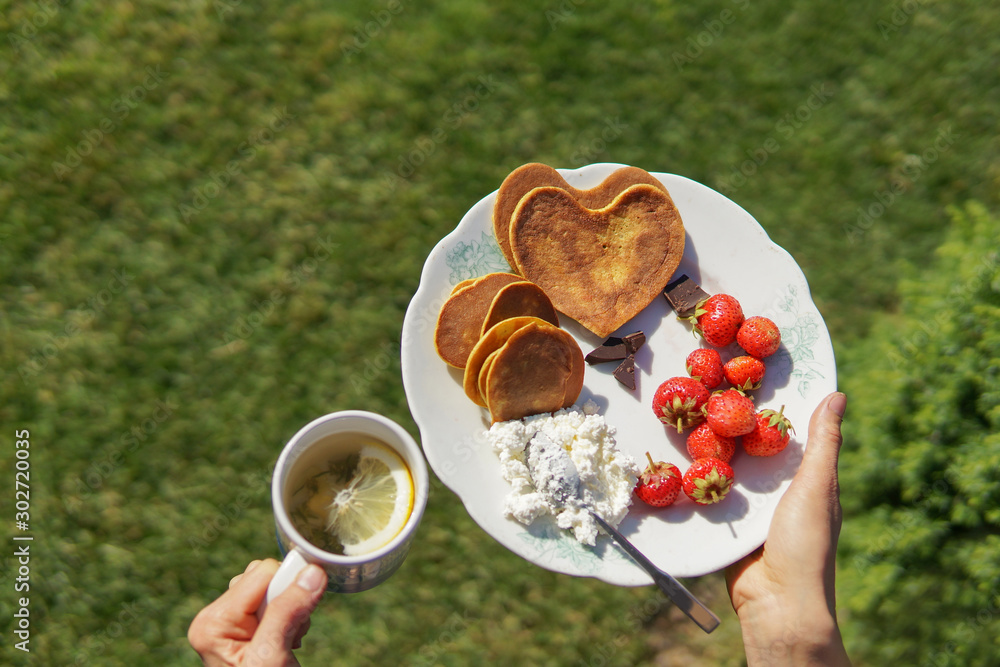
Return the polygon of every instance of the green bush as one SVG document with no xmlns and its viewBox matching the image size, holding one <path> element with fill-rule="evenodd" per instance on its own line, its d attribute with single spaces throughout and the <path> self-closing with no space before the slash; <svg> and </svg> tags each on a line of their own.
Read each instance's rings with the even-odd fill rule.
<svg viewBox="0 0 1000 667">
<path fill-rule="evenodd" d="M 868 340 L 845 355 L 842 368 L 852 401 L 841 468 L 845 527 L 841 547 L 841 597 L 856 652 L 876 664 L 940 665 L 992 663 L 1000 651 L 1000 387 L 1000 220 L 978 204 L 950 211 L 950 230 L 932 267 L 902 281 L 900 311 L 879 317 Z"/>
</svg>

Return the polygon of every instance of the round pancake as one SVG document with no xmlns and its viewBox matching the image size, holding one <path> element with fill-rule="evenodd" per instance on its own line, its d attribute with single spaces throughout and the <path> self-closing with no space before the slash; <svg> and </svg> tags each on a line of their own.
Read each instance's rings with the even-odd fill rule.
<svg viewBox="0 0 1000 667">
<path fill-rule="evenodd" d="M 482 407 L 489 407 L 486 401 L 486 383 L 493 363 L 499 350 L 495 350 L 487 356 L 480 370 L 477 384 L 479 391 L 480 398 L 482 402 Z"/>
<path fill-rule="evenodd" d="M 540 287 L 529 281 L 521 281 L 508 284 L 498 291 L 491 304 L 482 326 L 482 334 L 500 321 L 513 317 L 524 316 L 534 316 L 559 326 L 558 315 L 551 301 Z"/>
<path fill-rule="evenodd" d="M 482 323 L 497 292 L 507 284 L 524 280 L 517 275 L 508 273 L 491 273 L 477 279 L 471 284 L 455 290 L 444 303 L 439 314 L 434 335 L 435 348 L 441 358 L 450 365 L 457 368 L 464 368 L 469 354 L 479 338 L 482 328 Z"/>
<path fill-rule="evenodd" d="M 451 295 L 455 294 L 459 291 L 474 284 L 478 278 L 470 278 L 459 282 L 452 288 Z"/>
<path fill-rule="evenodd" d="M 480 394 L 479 385 L 479 376 L 484 363 L 491 353 L 502 347 L 514 332 L 522 327 L 535 323 L 549 324 L 538 318 L 527 316 L 506 319 L 496 324 L 481 336 L 468 356 L 463 378 L 463 389 L 470 400 L 483 407 L 487 406 L 485 396 Z"/>
<path fill-rule="evenodd" d="M 544 413 L 549 413 L 574 404 L 582 389 L 585 363 L 581 349 L 569 333 L 550 324 L 544 323 L 531 323 L 516 330 L 498 351 L 490 366 L 486 382 L 486 399 L 493 423 Z"/>
</svg>

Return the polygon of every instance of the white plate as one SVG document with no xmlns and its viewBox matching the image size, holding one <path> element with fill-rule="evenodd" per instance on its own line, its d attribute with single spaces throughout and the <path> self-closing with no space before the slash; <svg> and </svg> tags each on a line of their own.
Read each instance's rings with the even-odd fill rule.
<svg viewBox="0 0 1000 667">
<path fill-rule="evenodd" d="M 711 293 L 728 292 L 739 298 L 746 316 L 763 315 L 775 320 L 782 332 L 782 348 L 770 358 L 763 388 L 754 393 L 758 407 L 784 408 L 796 431 L 788 448 L 779 456 L 757 459 L 738 451 L 732 462 L 737 480 L 729 496 L 719 504 L 700 508 L 683 496 L 670 508 L 653 510 L 636 499 L 619 529 L 662 569 L 678 577 L 702 576 L 733 563 L 763 543 L 776 505 L 801 461 L 810 414 L 822 398 L 836 388 L 836 371 L 832 345 L 825 323 L 811 299 L 806 279 L 793 258 L 772 242 L 754 218 L 728 198 L 703 185 L 675 174 L 653 173 L 669 191 L 683 219 L 687 235 L 685 253 L 675 276 L 685 273 Z M 402 377 L 410 410 L 419 428 L 425 454 L 434 473 L 460 497 L 472 518 L 501 544 L 532 563 L 563 574 L 594 577 L 619 586 L 650 585 L 651 578 L 603 535 L 593 549 L 579 544 L 568 531 L 559 530 L 550 519 L 528 527 L 503 516 L 502 505 L 510 487 L 502 478 L 498 459 L 486 441 L 487 415 L 464 395 L 461 374 L 444 363 L 435 352 L 433 334 L 439 310 L 455 283 L 494 271 L 510 271 L 491 231 L 495 191 L 470 208 L 455 230 L 438 243 L 426 260 L 418 289 L 407 310 L 402 331 Z M 700 345 L 687 324 L 679 321 L 662 296 L 617 332 L 618 336 L 642 329 L 648 340 L 636 356 L 637 388 L 632 392 L 613 379 L 614 362 L 587 367 L 580 402 L 592 398 L 616 433 L 617 445 L 642 463 L 648 450 L 655 460 L 666 460 L 685 470 L 689 463 L 683 437 L 663 426 L 651 411 L 651 399 L 658 385 L 670 376 L 684 375 L 686 354 Z M 571 185 L 581 189 L 594 187 L 621 164 L 601 163 L 574 170 L 559 170 Z M 560 322 L 575 336 L 585 355 L 603 341 L 564 315 Z"/>
</svg>

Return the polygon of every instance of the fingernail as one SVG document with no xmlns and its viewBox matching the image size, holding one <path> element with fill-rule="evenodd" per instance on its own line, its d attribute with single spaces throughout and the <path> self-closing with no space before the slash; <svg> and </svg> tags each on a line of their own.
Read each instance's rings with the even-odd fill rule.
<svg viewBox="0 0 1000 667">
<path fill-rule="evenodd" d="M 839 417 L 843 418 L 846 410 L 847 398 L 845 394 L 837 392 L 829 402 L 828 407 Z"/>
<path fill-rule="evenodd" d="M 299 587 L 312 593 L 317 593 L 324 585 L 325 572 L 318 566 L 310 563 L 298 577 L 297 582 Z"/>
</svg>

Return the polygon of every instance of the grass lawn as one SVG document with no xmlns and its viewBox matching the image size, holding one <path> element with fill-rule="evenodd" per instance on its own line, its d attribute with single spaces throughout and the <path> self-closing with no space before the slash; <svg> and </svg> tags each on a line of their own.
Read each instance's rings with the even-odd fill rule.
<svg viewBox="0 0 1000 667">
<path fill-rule="evenodd" d="M 337 409 L 360 408 L 386 413 L 416 434 L 401 386 L 398 351 L 402 319 L 427 254 L 469 207 L 524 161 L 571 168 L 605 160 L 684 175 L 718 189 L 750 212 L 801 264 L 840 351 L 865 338 L 870 312 L 894 309 L 898 273 L 925 262 L 944 235 L 947 206 L 974 199 L 997 211 L 1000 174 L 996 111 L 1000 106 L 1000 11 L 986 3 L 751 1 L 613 3 L 444 0 L 438 2 L 297 0 L 286 2 L 0 2 L 0 411 L 5 553 L 0 558 L 0 617 L 10 619 L 17 604 L 13 550 L 15 430 L 29 429 L 31 445 L 31 656 L 3 642 L 0 661 L 12 664 L 189 665 L 197 662 L 184 637 L 190 619 L 254 558 L 276 555 L 268 487 L 270 469 L 285 440 L 311 418 Z M 717 634 L 702 637 L 650 588 L 628 589 L 548 573 L 513 556 L 472 523 L 456 496 L 435 481 L 422 529 L 406 564 L 391 582 L 366 594 L 325 598 L 300 655 L 304 664 L 361 665 L 412 664 L 671 664 L 687 654 L 721 666 L 743 664 L 740 637 L 718 574 L 691 583 L 725 619 Z"/>
</svg>

